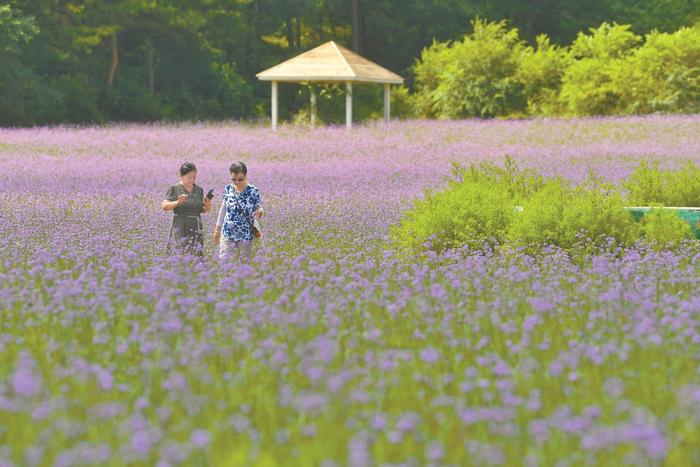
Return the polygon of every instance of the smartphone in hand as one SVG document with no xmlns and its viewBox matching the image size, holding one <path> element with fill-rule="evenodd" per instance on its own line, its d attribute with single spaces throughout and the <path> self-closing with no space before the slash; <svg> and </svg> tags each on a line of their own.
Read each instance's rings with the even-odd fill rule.
<svg viewBox="0 0 700 467">
<path fill-rule="evenodd" d="M 214 189 L 210 189 L 207 194 L 205 198 L 211 200 L 214 196 Z"/>
</svg>

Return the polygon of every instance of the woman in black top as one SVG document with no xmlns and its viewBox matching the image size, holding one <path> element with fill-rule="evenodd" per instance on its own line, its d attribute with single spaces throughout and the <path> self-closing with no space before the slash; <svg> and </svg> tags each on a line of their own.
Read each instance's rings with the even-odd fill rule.
<svg viewBox="0 0 700 467">
<path fill-rule="evenodd" d="M 173 210 L 174 216 L 168 245 L 169 250 L 173 243 L 183 252 L 202 255 L 203 251 L 203 242 L 201 213 L 209 212 L 211 208 L 211 200 L 205 199 L 202 187 L 195 184 L 196 176 L 196 166 L 190 162 L 186 162 L 180 168 L 180 182 L 169 188 L 162 203 L 162 209 L 166 211 Z"/>
</svg>

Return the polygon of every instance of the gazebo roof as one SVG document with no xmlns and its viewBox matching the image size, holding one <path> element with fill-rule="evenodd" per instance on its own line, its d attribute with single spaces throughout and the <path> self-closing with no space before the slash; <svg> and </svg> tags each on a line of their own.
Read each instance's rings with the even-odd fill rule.
<svg viewBox="0 0 700 467">
<path fill-rule="evenodd" d="M 404 81 L 402 77 L 388 70 L 344 47 L 330 41 L 257 74 L 258 80 L 269 81 L 305 82 L 313 81 L 334 82 L 374 83 L 400 84 Z"/>
</svg>

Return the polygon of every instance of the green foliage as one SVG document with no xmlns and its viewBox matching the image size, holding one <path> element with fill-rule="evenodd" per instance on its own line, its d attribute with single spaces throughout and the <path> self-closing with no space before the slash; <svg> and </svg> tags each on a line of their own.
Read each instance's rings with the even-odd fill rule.
<svg viewBox="0 0 700 467">
<path fill-rule="evenodd" d="M 692 232 L 688 223 L 678 217 L 676 213 L 671 211 L 658 209 L 660 210 L 652 210 L 644 215 L 641 222 L 644 239 L 658 249 L 670 247 L 676 247 L 684 240 L 692 238 Z"/>
<path fill-rule="evenodd" d="M 144 122 L 156 120 L 163 117 L 162 109 L 155 97 L 151 95 L 145 87 L 134 81 L 126 79 L 121 79 L 116 81 L 113 87 L 106 89 L 103 95 L 103 99 L 102 106 L 113 119 L 120 121 L 140 121 Z"/>
<path fill-rule="evenodd" d="M 485 242 L 494 243 L 502 241 L 507 227 L 513 214 L 513 200 L 502 190 L 483 181 L 472 181 L 468 183 L 455 184 L 443 193 L 426 193 L 425 198 L 417 202 L 413 208 L 393 231 L 394 236 L 401 247 L 417 250 L 429 244 L 429 248 L 436 251 L 452 248 L 465 244 L 478 248 Z"/>
<path fill-rule="evenodd" d="M 287 1 L 279 9 L 261 0 L 246 0 L 193 2 L 129 0 L 100 1 L 7 0 L 0 8 L 0 126 L 121 120 L 258 118 L 269 116 L 269 84 L 257 81 L 256 73 L 332 38 L 404 76 L 412 94 L 400 89 L 392 99 L 395 117 L 421 116 L 434 118 L 622 114 L 657 112 L 700 113 L 700 72 L 698 68 L 698 26 L 700 3 L 687 0 L 643 0 L 636 2 L 617 0 L 582 2 L 536 0 L 527 4 L 511 0 L 495 2 L 466 2 L 462 0 L 349 2 L 337 0 Z M 381 118 L 381 87 L 356 93 L 356 120 Z M 308 110 L 308 95 L 281 92 L 280 117 L 284 119 Z M 320 102 L 320 121 L 342 122 L 344 114 L 342 98 Z M 611 18 L 634 27 L 604 24 L 590 34 L 576 34 Z M 493 23 L 477 19 L 467 37 L 468 23 L 478 17 L 503 20 Z M 130 109 L 136 96 L 143 96 L 146 101 Z M 107 84 L 114 63 L 114 87 Z M 112 63 L 114 38 L 118 60 Z"/>
<path fill-rule="evenodd" d="M 313 85 L 302 85 L 297 91 L 297 104 L 299 108 L 292 120 L 294 124 L 309 125 L 311 110 L 310 97 L 311 89 L 316 95 L 316 121 L 318 125 L 325 124 L 344 124 L 346 117 L 346 89 L 345 84 L 314 83 Z M 370 84 L 354 84 L 352 88 L 353 96 L 353 121 L 358 122 L 382 119 L 383 115 L 384 89 L 382 85 Z M 397 87 L 390 90 L 390 112 L 392 118 L 406 118 L 415 116 L 406 87 Z M 293 86 L 285 83 L 285 88 Z"/>
<path fill-rule="evenodd" d="M 527 47 L 520 61 L 516 75 L 518 80 L 523 84 L 525 95 L 527 99 L 527 113 L 533 115 L 545 115 L 561 113 L 559 102 L 559 93 L 565 71 L 571 63 L 572 59 L 569 51 L 565 48 L 552 44 L 547 36 L 541 35 L 536 38 L 536 48 Z"/>
<path fill-rule="evenodd" d="M 508 239 L 514 246 L 547 245 L 556 245 L 568 249 L 572 248 L 583 240 L 590 241 L 596 244 L 604 244 L 610 236 L 623 244 L 629 244 L 639 236 L 638 228 L 633 219 L 624 209 L 625 204 L 623 198 L 609 186 L 592 176 L 585 184 L 573 188 L 567 181 L 560 179 L 552 179 L 547 181 L 541 189 L 523 203 L 523 208 L 514 221 L 508 232 Z"/>
<path fill-rule="evenodd" d="M 408 211 L 400 223 L 392 228 L 392 236 L 399 247 L 404 249 L 415 250 L 423 249 L 428 244 L 430 249 L 438 251 L 467 244 L 477 249 L 486 243 L 492 245 L 503 243 L 515 213 L 516 202 L 528 196 L 542 184 L 541 178 L 528 171 L 519 171 L 509 158 L 504 168 L 486 162 L 466 169 L 459 166 L 454 167 L 452 179 L 444 191 L 426 192 L 424 198 L 416 201 L 413 209 Z"/>
<path fill-rule="evenodd" d="M 458 44 L 436 43 L 424 50 L 421 59 L 413 68 L 416 78 L 416 91 L 411 97 L 417 113 L 424 116 L 445 118 L 538 115 L 570 115 L 574 116 L 636 114 L 656 112 L 691 113 L 700 111 L 700 27 L 684 27 L 673 33 L 652 32 L 643 37 L 631 32 L 631 26 L 605 23 L 586 34 L 581 32 L 569 48 L 554 45 L 546 35 L 536 37 L 536 48 L 525 46 L 518 37 L 517 29 L 506 30 L 505 23 L 486 23 L 478 20 L 474 25 L 474 32 Z"/>
<path fill-rule="evenodd" d="M 36 25 L 34 17 L 20 13 L 9 4 L 0 5 L 0 54 L 4 53 L 17 53 L 19 45 L 28 43 L 39 31 Z"/>
<path fill-rule="evenodd" d="M 571 251 L 581 245 L 605 246 L 611 237 L 616 244 L 628 246 L 643 238 L 660 246 L 676 245 L 691 234 L 690 226 L 673 212 L 653 213 L 652 217 L 637 224 L 626 207 L 633 203 L 630 199 L 646 204 L 653 201 L 686 200 L 700 191 L 700 170 L 691 164 L 676 172 L 661 171 L 656 168 L 640 167 L 623 185 L 632 198 L 627 199 L 619 189 L 592 174 L 583 184 L 576 186 L 561 178 L 544 179 L 529 171 L 520 171 L 511 159 L 507 159 L 504 167 L 484 163 L 467 168 L 456 166 L 446 189 L 427 193 L 423 199 L 417 201 L 392 230 L 393 243 L 400 249 L 416 251 L 427 249 L 438 251 L 467 245 L 473 248 L 479 248 L 484 245 L 503 245 L 513 248 L 526 247 L 536 249 L 548 245 L 555 245 Z"/>
<path fill-rule="evenodd" d="M 580 32 L 571 47 L 571 52 L 575 57 L 583 59 L 615 59 L 622 58 L 630 54 L 633 49 L 642 39 L 631 31 L 631 25 L 610 24 L 605 22 L 597 28 L 590 28 L 590 35 Z"/>
<path fill-rule="evenodd" d="M 626 203 L 623 197 L 612 185 L 603 182 L 597 177 L 592 174 L 585 183 L 572 189 L 570 202 L 566 205 L 563 220 L 566 231 L 557 244 L 567 247 L 573 246 L 577 235 L 590 240 L 597 244 L 604 244 L 608 238 L 613 238 L 620 244 L 628 245 L 639 238 L 640 233 L 630 213 L 625 210 Z"/>
<path fill-rule="evenodd" d="M 630 54 L 641 38 L 630 31 L 630 26 L 603 23 L 598 29 L 591 29 L 591 35 L 580 33 L 571 47 L 571 53 L 576 58 L 567 69 L 563 77 L 560 99 L 563 107 L 572 115 L 610 115 L 618 113 L 621 106 L 621 91 L 614 78 L 620 74 L 621 60 Z"/>
<path fill-rule="evenodd" d="M 516 77 L 520 56 L 525 52 L 525 44 L 519 39 L 517 29 L 508 29 L 504 21 L 491 23 L 478 19 L 472 22 L 473 32 L 465 37 L 462 41 L 447 46 L 435 45 L 423 51 L 422 60 L 413 67 L 416 76 L 417 108 L 423 115 L 444 118 L 487 117 L 503 116 L 525 111 L 526 101 L 522 84 Z"/>
<path fill-rule="evenodd" d="M 390 112 L 392 118 L 402 119 L 411 118 L 417 116 L 411 101 L 411 96 L 407 87 L 402 85 L 391 89 L 390 94 Z"/>
<path fill-rule="evenodd" d="M 621 63 L 620 72 L 616 77 L 616 85 L 621 95 L 621 113 L 632 114 L 658 112 L 693 113 L 700 111 L 700 27 L 682 28 L 672 34 L 653 31 L 647 35 L 644 44 L 636 50 Z"/>
<path fill-rule="evenodd" d="M 58 78 L 54 84 L 57 91 L 61 93 L 60 116 L 50 117 L 46 119 L 49 121 L 63 121 L 73 123 L 97 123 L 101 122 L 103 118 L 98 107 L 99 97 L 98 90 L 93 88 L 90 84 L 89 79 L 85 76 L 71 76 L 65 75 Z"/>
<path fill-rule="evenodd" d="M 682 206 L 700 207 L 700 168 L 694 163 L 689 161 L 678 170 L 659 169 L 658 163 L 649 164 L 642 162 L 622 185 L 628 194 L 629 202 L 636 206 L 660 205 L 665 206 Z"/>
</svg>

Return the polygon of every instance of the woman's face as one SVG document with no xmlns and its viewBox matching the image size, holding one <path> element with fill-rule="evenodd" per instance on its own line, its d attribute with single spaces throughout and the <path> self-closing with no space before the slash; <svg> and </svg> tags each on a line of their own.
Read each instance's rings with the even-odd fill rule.
<svg viewBox="0 0 700 467">
<path fill-rule="evenodd" d="M 182 176 L 181 175 L 181 180 L 182 184 L 186 186 L 190 186 L 194 184 L 196 179 L 196 171 L 192 171 Z"/>
<path fill-rule="evenodd" d="M 246 181 L 246 175 L 241 172 L 242 173 L 231 173 L 231 178 L 232 182 L 238 190 L 244 188 Z"/>
</svg>

